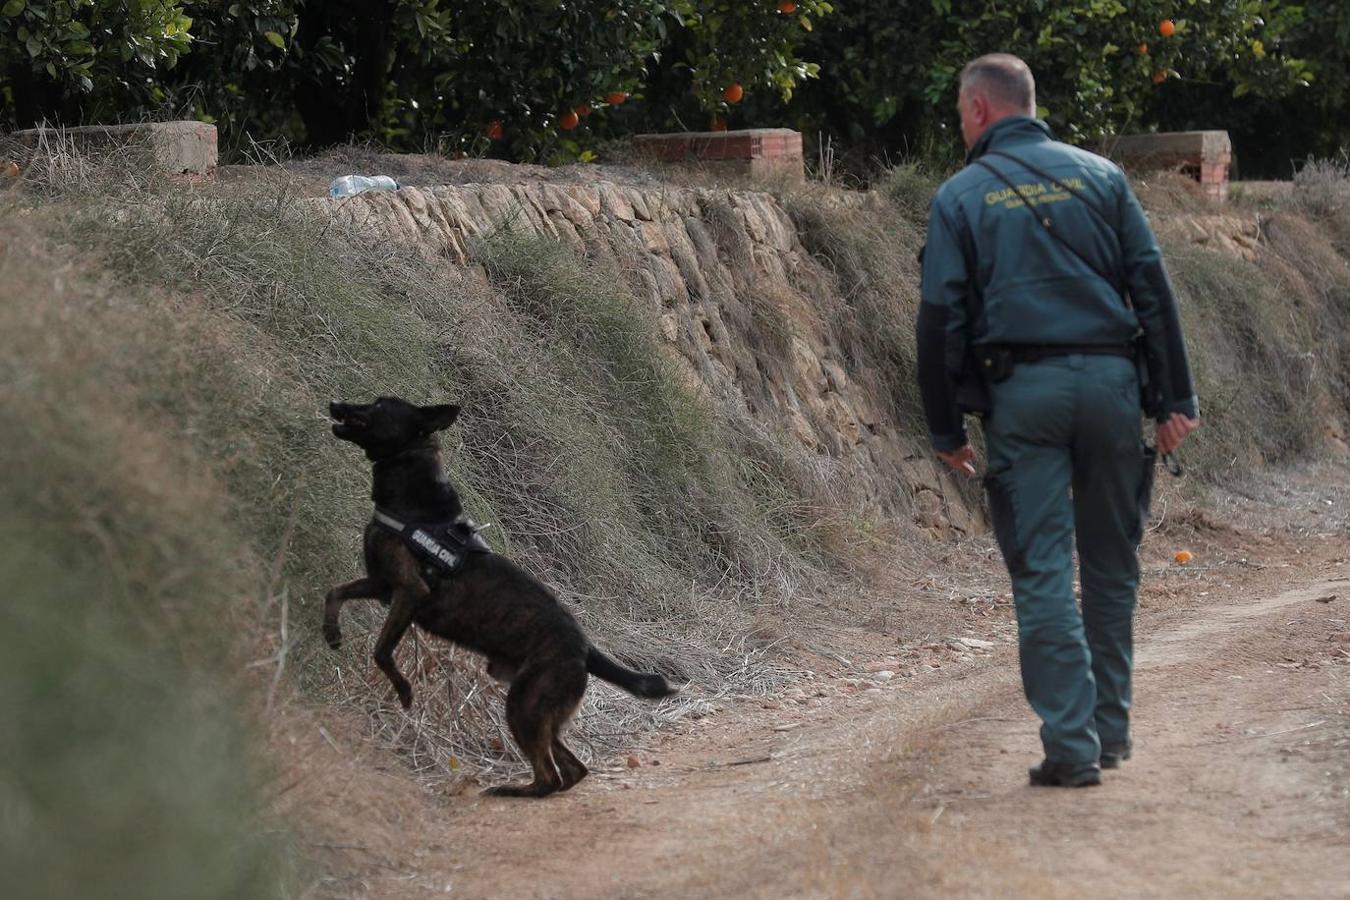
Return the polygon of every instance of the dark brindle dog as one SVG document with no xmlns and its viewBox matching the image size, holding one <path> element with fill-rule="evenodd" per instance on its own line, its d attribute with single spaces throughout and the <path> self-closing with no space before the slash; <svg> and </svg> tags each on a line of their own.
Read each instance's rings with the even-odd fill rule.
<svg viewBox="0 0 1350 900">
<path fill-rule="evenodd" d="M 460 408 L 450 405 L 419 407 L 388 396 L 368 405 L 332 403 L 333 434 L 362 448 L 373 464 L 373 496 L 376 512 L 364 533 L 365 577 L 336 587 L 326 596 L 323 631 L 329 645 L 340 647 L 339 612 L 344 601 L 375 598 L 390 608 L 374 649 L 374 662 L 390 679 L 404 708 L 411 706 L 411 685 L 397 669 L 393 653 L 410 624 L 488 657 L 488 673 L 510 684 L 506 702 L 507 721 L 514 737 L 533 768 L 533 783 L 495 787 L 490 793 L 503 796 L 542 796 L 572 787 L 588 773 L 585 765 L 562 744 L 559 735 L 582 699 L 591 673 L 640 697 L 655 699 L 676 693 L 662 676 L 629 670 L 592 645 L 578 623 L 547 587 L 504 557 L 487 551 L 463 515 L 460 499 L 443 472 L 436 433 L 455 421 Z"/>
</svg>

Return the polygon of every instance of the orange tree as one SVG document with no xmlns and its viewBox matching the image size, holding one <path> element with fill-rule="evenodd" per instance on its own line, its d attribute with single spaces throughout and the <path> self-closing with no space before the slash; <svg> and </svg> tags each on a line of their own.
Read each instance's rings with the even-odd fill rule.
<svg viewBox="0 0 1350 900">
<path fill-rule="evenodd" d="M 548 0 L 461 0 L 443 7 L 433 2 L 422 5 L 414 29 L 399 28 L 406 41 L 394 51 L 388 87 L 374 122 L 380 136 L 389 144 L 436 143 L 446 149 L 534 159 L 556 154 L 563 147 L 577 148 L 587 138 L 588 128 L 575 135 L 572 118 L 621 105 L 640 90 L 664 23 L 664 7 L 655 0 L 621 0 L 559 3 Z"/>
<path fill-rule="evenodd" d="M 29 125 L 44 119 L 71 121 L 88 117 L 112 117 L 163 98 L 162 78 L 189 48 L 191 19 L 184 12 L 184 3 L 164 0 L 0 0 L 0 126 Z"/>
<path fill-rule="evenodd" d="M 589 143 L 613 132 L 678 124 L 678 110 L 707 118 L 731 105 L 729 85 L 789 99 L 795 87 L 817 71 L 796 53 L 816 18 L 832 9 L 826 0 L 799 0 L 792 15 L 782 13 L 776 0 L 614 0 L 560 4 L 551 0 L 475 0 L 441 9 L 432 4 L 412 53 L 400 54 L 389 76 L 396 86 L 380 119 L 386 136 L 399 141 L 433 139 L 460 149 L 482 148 L 490 129 L 501 138 L 490 142 L 500 154 L 520 158 L 586 158 Z"/>
<path fill-rule="evenodd" d="M 1301 8 L 1272 0 L 1005 0 L 854 0 L 826 19 L 810 37 L 802 52 L 821 63 L 821 79 L 802 90 L 795 120 L 807 131 L 824 130 L 869 153 L 949 152 L 957 139 L 953 120 L 959 70 L 971 58 L 990 51 L 1009 51 L 1025 58 L 1037 75 L 1041 112 L 1067 140 L 1084 140 L 1121 129 L 1145 129 L 1159 122 L 1160 101 L 1186 84 L 1216 85 L 1230 100 L 1284 95 L 1306 85 L 1312 76 L 1308 62 L 1288 52 L 1286 41 L 1301 17 Z"/>
<path fill-rule="evenodd" d="M 1228 85 L 1215 81 L 1183 80 L 1172 81 L 1161 95 L 1157 112 L 1160 125 L 1168 129 L 1225 126 L 1232 135 L 1241 173 L 1245 177 L 1287 177 L 1308 156 L 1331 157 L 1350 147 L 1350 4 L 1340 0 L 1300 0 L 1301 20 L 1293 24 L 1282 42 L 1281 51 L 1306 60 L 1311 74 L 1311 87 L 1281 96 L 1247 95 L 1235 101 Z"/>
<path fill-rule="evenodd" d="M 6 98 L 4 124 L 25 125 L 40 117 L 65 119 L 124 117 L 169 110 L 219 122 L 227 147 L 247 132 L 255 138 L 288 137 L 314 147 L 367 136 L 401 149 L 441 148 L 522 158 L 575 158 L 610 128 L 615 109 L 624 105 L 625 128 L 664 123 L 676 107 L 712 116 L 740 92 L 786 97 L 815 70 L 796 51 L 816 19 L 830 10 L 827 0 L 462 0 L 179 0 L 0 0 L 0 89 Z"/>
<path fill-rule="evenodd" d="M 798 51 L 821 18 L 835 14 L 833 5 L 823 0 L 672 0 L 666 13 L 679 27 L 665 29 L 656 56 L 663 64 L 652 69 L 645 85 L 647 102 L 643 116 L 646 127 L 702 129 L 713 118 L 725 120 L 745 99 L 757 100 L 752 109 L 789 103 L 801 84 L 818 76 L 820 66 Z"/>
</svg>

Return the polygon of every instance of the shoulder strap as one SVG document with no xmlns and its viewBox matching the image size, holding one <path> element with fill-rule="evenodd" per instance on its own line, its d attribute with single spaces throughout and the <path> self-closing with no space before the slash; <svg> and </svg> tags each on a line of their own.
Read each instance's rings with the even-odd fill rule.
<svg viewBox="0 0 1350 900">
<path fill-rule="evenodd" d="M 973 162 L 991 173 L 1008 187 L 1022 202 L 1024 207 L 1044 231 L 1070 252 L 1091 271 L 1109 284 L 1128 306 L 1129 302 L 1123 278 L 1105 272 L 1067 239 L 1055 230 L 1051 218 L 1037 214 L 1026 197 L 1003 172 L 984 159 L 979 159 Z M 1117 234 L 1115 226 L 1081 193 L 1035 167 L 1016 157 L 1001 151 L 990 151 L 987 155 L 994 155 L 1009 159 L 1041 178 L 1049 181 L 1052 186 L 1058 186 L 1084 203 L 1091 212 L 1108 227 L 1113 235 Z"/>
</svg>

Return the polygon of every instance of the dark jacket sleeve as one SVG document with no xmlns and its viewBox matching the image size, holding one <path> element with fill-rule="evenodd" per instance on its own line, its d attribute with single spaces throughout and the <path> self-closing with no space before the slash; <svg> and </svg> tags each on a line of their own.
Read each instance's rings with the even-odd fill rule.
<svg viewBox="0 0 1350 900">
<path fill-rule="evenodd" d="M 1120 237 L 1127 285 L 1134 308 L 1144 332 L 1150 385 L 1149 389 L 1161 402 L 1153 412 L 1159 422 L 1175 413 L 1181 413 L 1191 418 L 1198 417 L 1198 406 L 1179 319 L 1175 294 L 1162 261 L 1161 252 L 1143 211 L 1123 174 L 1119 174 Z"/>
<path fill-rule="evenodd" d="M 956 381 L 965 358 L 968 339 L 966 296 L 969 285 L 969 275 L 957 227 L 944 209 L 939 195 L 934 201 L 930 215 L 927 242 L 922 257 L 922 298 L 916 323 L 917 373 L 922 403 L 932 446 L 942 452 L 954 451 L 968 443 L 963 419 L 956 402 Z"/>
</svg>

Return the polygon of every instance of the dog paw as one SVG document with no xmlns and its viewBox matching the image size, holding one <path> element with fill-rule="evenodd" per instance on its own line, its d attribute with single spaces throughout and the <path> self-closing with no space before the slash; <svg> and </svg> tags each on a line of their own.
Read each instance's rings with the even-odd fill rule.
<svg viewBox="0 0 1350 900">
<path fill-rule="evenodd" d="M 340 650 L 342 643 L 342 637 L 340 629 L 337 624 L 333 624 L 325 623 L 323 627 L 323 635 L 326 642 L 332 650 Z"/>
<path fill-rule="evenodd" d="M 400 703 L 405 710 L 410 709 L 412 702 L 412 691 L 411 686 L 406 680 L 395 684 L 395 689 Z"/>
</svg>

